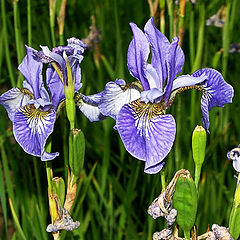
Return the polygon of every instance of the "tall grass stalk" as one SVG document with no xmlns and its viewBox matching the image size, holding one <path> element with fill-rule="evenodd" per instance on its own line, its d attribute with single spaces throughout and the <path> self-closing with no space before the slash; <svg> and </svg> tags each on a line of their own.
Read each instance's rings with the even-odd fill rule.
<svg viewBox="0 0 240 240">
<path fill-rule="evenodd" d="M 1 6 L 2 24 L 4 40 L 4 44 L 6 60 L 9 76 L 11 83 L 12 87 L 16 86 L 15 75 L 13 70 L 13 66 L 12 66 L 10 53 L 9 44 L 8 36 L 7 23 L 7 19 L 5 5 L 5 0 L 2 0 L 1 2 Z"/>
<path fill-rule="evenodd" d="M 32 18 L 31 14 L 32 16 L 31 11 L 31 0 L 27 0 L 27 26 L 28 32 L 27 30 L 28 36 L 28 46 L 32 46 Z"/>
</svg>

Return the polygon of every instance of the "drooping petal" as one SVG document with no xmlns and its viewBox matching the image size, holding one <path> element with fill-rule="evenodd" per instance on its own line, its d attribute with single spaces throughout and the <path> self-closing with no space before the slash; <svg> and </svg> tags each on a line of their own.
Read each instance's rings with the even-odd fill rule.
<svg viewBox="0 0 240 240">
<path fill-rule="evenodd" d="M 43 87 L 42 72 L 42 63 L 39 61 L 37 61 L 35 55 L 37 51 L 30 47 L 26 46 L 27 53 L 22 62 L 19 66 L 18 68 L 19 70 L 24 76 L 27 82 L 31 87 L 30 92 L 32 89 L 33 96 L 34 94 L 35 99 L 43 97 L 41 95 L 41 91 Z"/>
<path fill-rule="evenodd" d="M 8 116 L 11 121 L 13 121 L 16 110 L 21 107 L 26 105 L 33 97 L 32 95 L 31 97 L 31 93 L 26 90 L 21 90 L 17 88 L 13 88 L 11 89 L 0 96 L 0 104 L 2 104 L 6 109 L 8 113 Z"/>
<path fill-rule="evenodd" d="M 100 112 L 99 105 L 102 99 L 102 94 L 103 92 L 100 93 L 88 96 L 85 96 L 81 94 L 77 104 L 80 110 L 91 122 L 95 121 L 99 121 L 104 119 L 107 117 Z"/>
<path fill-rule="evenodd" d="M 81 79 L 81 69 L 79 64 L 75 64 L 70 68 L 72 69 L 73 77 L 73 82 L 76 84 L 74 85 L 76 93 L 78 91 L 79 91 L 82 86 Z"/>
<path fill-rule="evenodd" d="M 151 18 L 146 24 L 144 30 L 151 47 L 152 47 L 152 55 L 151 64 L 156 71 L 158 75 L 158 78 L 155 78 L 156 84 L 159 89 L 163 90 L 163 84 L 167 77 L 167 72 L 166 59 L 168 51 L 169 46 L 170 48 L 170 43 L 164 34 L 163 34 L 155 27 L 153 18 Z"/>
<path fill-rule="evenodd" d="M 53 153 L 49 153 L 44 150 L 44 151 L 41 156 L 41 161 L 47 161 L 52 160 L 56 157 L 60 155 L 59 154 L 58 152 Z"/>
<path fill-rule="evenodd" d="M 128 104 L 124 105 L 121 109 L 118 116 L 116 123 L 119 133 L 126 149 L 130 154 L 139 159 L 145 161 L 145 172 L 152 174 L 156 173 L 161 170 L 163 164 L 163 160 L 167 155 L 171 149 L 175 138 L 176 126 L 174 118 L 170 115 L 162 115 L 163 113 L 160 104 L 146 104 L 138 100 Z"/>
<path fill-rule="evenodd" d="M 57 73 L 53 68 L 52 66 L 49 66 L 46 71 L 46 80 L 47 86 L 50 92 L 51 98 L 52 103 L 55 110 L 56 110 L 59 103 L 64 99 L 65 99 L 64 88 L 63 84 L 59 77 Z"/>
<path fill-rule="evenodd" d="M 118 81 L 119 83 L 119 80 L 118 80 L 114 82 L 108 82 L 105 87 L 105 89 L 102 95 L 101 103 L 99 104 L 99 108 L 102 114 L 106 116 L 109 116 L 116 120 L 117 117 L 119 112 L 123 105 L 131 102 L 139 98 L 140 98 L 140 94 L 141 90 L 140 85 L 138 82 L 133 82 L 132 84 L 126 85 L 119 84 L 115 83 Z"/>
<path fill-rule="evenodd" d="M 127 62 L 128 68 L 132 76 L 139 80 L 140 80 L 144 90 L 149 90 L 149 84 L 146 77 L 145 73 L 147 62 L 148 57 L 150 52 L 149 45 L 149 44 L 146 37 L 142 31 L 138 28 L 136 24 L 132 23 L 130 23 L 131 28 L 133 33 L 133 39 L 130 44 L 128 50 L 127 58 Z"/>
<path fill-rule="evenodd" d="M 233 102 L 232 101 L 232 100 L 234 93 L 232 86 L 225 82 L 225 81 L 220 73 L 216 70 L 209 68 L 205 68 L 197 71 L 192 74 L 192 76 L 197 77 L 201 76 L 203 74 L 208 77 L 207 79 L 202 86 L 203 90 L 203 93 L 201 101 L 201 106 L 203 117 L 202 121 L 205 128 L 208 131 L 210 123 L 209 120 L 209 112 L 211 108 L 216 106 L 220 107 L 224 107 L 224 104 Z"/>
<path fill-rule="evenodd" d="M 174 119 L 172 115 L 168 114 L 166 115 L 161 115 L 152 119 L 151 118 L 151 122 L 148 127 L 146 133 L 147 136 L 146 141 L 147 159 L 145 165 L 145 172 L 148 173 L 153 174 L 158 172 L 163 166 L 163 159 L 167 156 L 171 149 L 174 141 L 175 140 L 176 128 L 176 124 Z"/>
<path fill-rule="evenodd" d="M 58 63 L 62 69 L 66 67 L 65 62 L 63 58 L 60 54 L 53 51 L 50 51 L 48 47 L 46 46 L 41 46 L 43 54 L 50 59 L 52 60 L 50 61 L 54 61 Z M 61 45 L 61 52 L 63 52 L 62 47 Z"/>
<path fill-rule="evenodd" d="M 165 94 L 164 99 L 165 97 L 165 102 L 168 102 L 172 89 L 173 83 L 173 81 L 176 75 L 176 72 L 178 72 L 179 64 L 180 61 L 178 59 L 180 55 L 178 53 L 178 41 L 179 41 L 178 37 L 174 37 L 172 40 L 172 42 L 168 50 L 167 59 L 167 83 L 165 89 Z M 184 60 L 183 58 L 183 62 L 184 64 Z"/>
<path fill-rule="evenodd" d="M 47 139 L 52 132 L 53 131 L 54 123 L 56 119 L 56 114 L 53 108 L 51 108 L 47 111 L 43 111 L 40 109 L 36 109 L 33 104 L 29 105 L 25 105 L 17 110 L 14 116 L 13 125 L 13 130 L 15 138 L 20 145 L 24 150 L 26 152 L 34 156 L 38 156 L 39 157 L 43 156 L 42 160 L 50 160 L 57 156 L 57 153 L 53 154 L 47 154 L 47 158 L 44 148 Z"/>
</svg>

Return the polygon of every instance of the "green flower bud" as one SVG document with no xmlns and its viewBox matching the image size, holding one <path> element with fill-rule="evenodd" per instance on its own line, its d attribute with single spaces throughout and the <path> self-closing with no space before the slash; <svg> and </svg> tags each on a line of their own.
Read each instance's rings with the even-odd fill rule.
<svg viewBox="0 0 240 240">
<path fill-rule="evenodd" d="M 201 126 L 196 126 L 193 132 L 192 137 L 192 144 L 193 158 L 196 165 L 202 165 L 204 161 L 205 156 L 206 142 L 206 133 L 205 129 Z"/>
<path fill-rule="evenodd" d="M 193 132 L 192 137 L 192 147 L 193 157 L 195 164 L 195 183 L 197 189 L 200 177 L 202 164 L 203 164 L 205 156 L 206 142 L 206 133 L 205 129 L 201 126 L 196 126 L 196 127 Z"/>
<path fill-rule="evenodd" d="M 82 131 L 78 129 L 73 129 L 70 135 L 70 138 L 72 138 L 72 141 L 73 155 L 70 159 L 69 157 L 69 162 L 71 170 L 76 177 L 79 177 L 81 172 L 81 170 L 83 167 L 85 155 L 85 139 L 84 135 Z"/>
<path fill-rule="evenodd" d="M 52 180 L 53 193 L 58 196 L 58 197 L 60 201 L 62 206 L 63 206 L 65 197 L 65 184 L 64 180 L 60 177 L 54 177 Z"/>
<path fill-rule="evenodd" d="M 191 177 L 190 173 L 184 176 L 179 176 L 177 182 L 176 181 L 175 191 L 173 197 L 173 208 L 177 210 L 177 222 L 179 226 L 183 229 L 184 233 L 186 232 L 190 232 L 190 231 L 194 225 L 197 211 L 197 192 L 194 181 Z"/>
</svg>

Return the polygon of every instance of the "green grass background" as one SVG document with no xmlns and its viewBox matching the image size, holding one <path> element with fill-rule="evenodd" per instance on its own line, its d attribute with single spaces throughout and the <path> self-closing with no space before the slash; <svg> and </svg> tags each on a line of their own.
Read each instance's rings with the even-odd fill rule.
<svg viewBox="0 0 240 240">
<path fill-rule="evenodd" d="M 186 2 L 185 17 L 180 16 L 178 6 L 175 1 L 169 0 L 165 1 L 161 0 L 158 4 L 165 10 L 164 17 L 165 21 L 162 29 L 170 39 L 184 25 L 184 32 L 182 46 L 186 59 L 182 74 L 189 74 L 202 67 L 214 67 L 222 73 L 226 81 L 234 87 L 235 93 L 233 104 L 226 105 L 223 109 L 215 108 L 210 111 L 210 133 L 207 138 L 206 158 L 203 166 L 199 192 L 199 204 L 196 223 L 199 234 L 204 233 L 214 222 L 227 227 L 236 183 L 235 174 L 230 162 L 226 158 L 226 152 L 238 145 L 240 140 L 239 119 L 239 98 L 240 54 L 228 54 L 229 44 L 240 42 L 240 9 L 237 5 L 237 0 L 227 1 L 214 0 L 210 1 L 199 0 L 193 5 L 190 0 Z M 134 22 L 142 29 L 151 15 L 148 0 L 71 0 L 67 1 L 64 34 L 60 37 L 58 32 L 57 15 L 61 0 L 57 1 L 56 16 L 51 27 L 48 1 L 14 0 L 1 0 L 0 37 L 0 94 L 15 86 L 20 86 L 23 79 L 16 69 L 25 54 L 24 43 L 39 50 L 41 45 L 52 47 L 73 36 L 81 39 L 87 37 L 91 23 L 91 16 L 95 16 L 96 26 L 101 30 L 102 40 L 97 49 L 87 51 L 81 64 L 83 86 L 80 91 L 85 94 L 92 94 L 103 90 L 106 83 L 121 77 L 129 83 L 134 80 L 130 75 L 127 68 L 127 49 L 132 37 L 129 22 Z M 71 213 L 74 220 L 82 222 L 79 228 L 70 233 L 62 232 L 61 239 L 89 239 L 93 240 L 152 239 L 152 233 L 164 229 L 164 219 L 153 220 L 147 213 L 148 206 L 161 192 L 161 175 L 148 175 L 143 172 L 144 163 L 131 157 L 125 150 L 118 134 L 113 128 L 114 123 L 112 119 L 91 123 L 78 110 L 77 115 L 77 126 L 84 131 L 86 139 L 86 156 L 74 206 Z M 25 153 L 14 140 L 11 123 L 4 108 L 0 105 L 0 146 L 1 150 L 0 173 L 0 198 L 1 202 L 0 215 L 0 235 L 2 239 L 49 239 L 53 238 L 45 230 L 50 221 L 48 210 L 46 169 L 43 162 Z M 200 93 L 188 91 L 178 96 L 170 111 L 177 121 L 177 133 L 175 142 L 171 152 L 166 159 L 165 172 L 166 180 L 170 181 L 176 171 L 184 167 L 194 174 L 191 146 L 191 134 L 196 124 L 201 124 Z M 61 155 L 53 161 L 54 176 L 66 177 L 66 169 L 64 163 L 67 157 L 67 134 L 69 130 L 68 123 L 63 113 L 58 120 L 52 137 L 53 151 L 59 151 Z M 223 28 L 205 25 L 206 20 L 218 11 L 224 5 L 225 24 Z M 155 15 L 155 24 L 159 27 L 159 10 Z M 8 202 L 11 198 L 12 206 Z"/>
</svg>

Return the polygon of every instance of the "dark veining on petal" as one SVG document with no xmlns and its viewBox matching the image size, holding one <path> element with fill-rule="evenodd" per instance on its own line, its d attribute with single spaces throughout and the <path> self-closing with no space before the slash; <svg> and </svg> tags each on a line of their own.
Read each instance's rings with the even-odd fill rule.
<svg viewBox="0 0 240 240">
<path fill-rule="evenodd" d="M 21 108 L 20 109 L 23 114 L 29 119 L 41 119 L 39 120 L 43 119 L 48 116 L 48 115 L 51 111 L 52 107 L 50 107 L 48 111 L 43 111 L 39 109 L 36 109 L 34 105 L 35 104 L 31 104 L 24 106 Z"/>
<path fill-rule="evenodd" d="M 24 88 L 19 90 L 21 91 L 21 92 L 28 95 L 30 98 L 34 99 L 34 96 L 28 89 Z"/>
<path fill-rule="evenodd" d="M 143 88 L 140 81 L 136 81 L 129 84 L 125 85 L 118 85 L 122 88 L 121 89 L 125 91 L 126 90 L 129 88 L 135 89 L 139 91 L 140 92 L 144 91 L 143 90 Z"/>
<path fill-rule="evenodd" d="M 195 89 L 203 92 L 204 95 L 206 92 L 206 90 L 204 89 L 202 85 L 194 85 L 192 86 L 188 86 L 179 88 L 173 91 L 170 96 L 169 100 L 166 106 L 166 109 L 168 109 L 172 104 L 176 96 L 177 95 L 183 92 L 183 91 Z"/>
<path fill-rule="evenodd" d="M 144 114 L 149 119 L 153 118 L 153 117 L 165 114 L 165 108 L 163 102 L 157 103 L 147 103 L 147 104 L 143 102 L 139 99 L 135 101 L 134 101 L 129 104 L 133 110 L 136 114 L 138 118 L 141 118 Z"/>
</svg>

